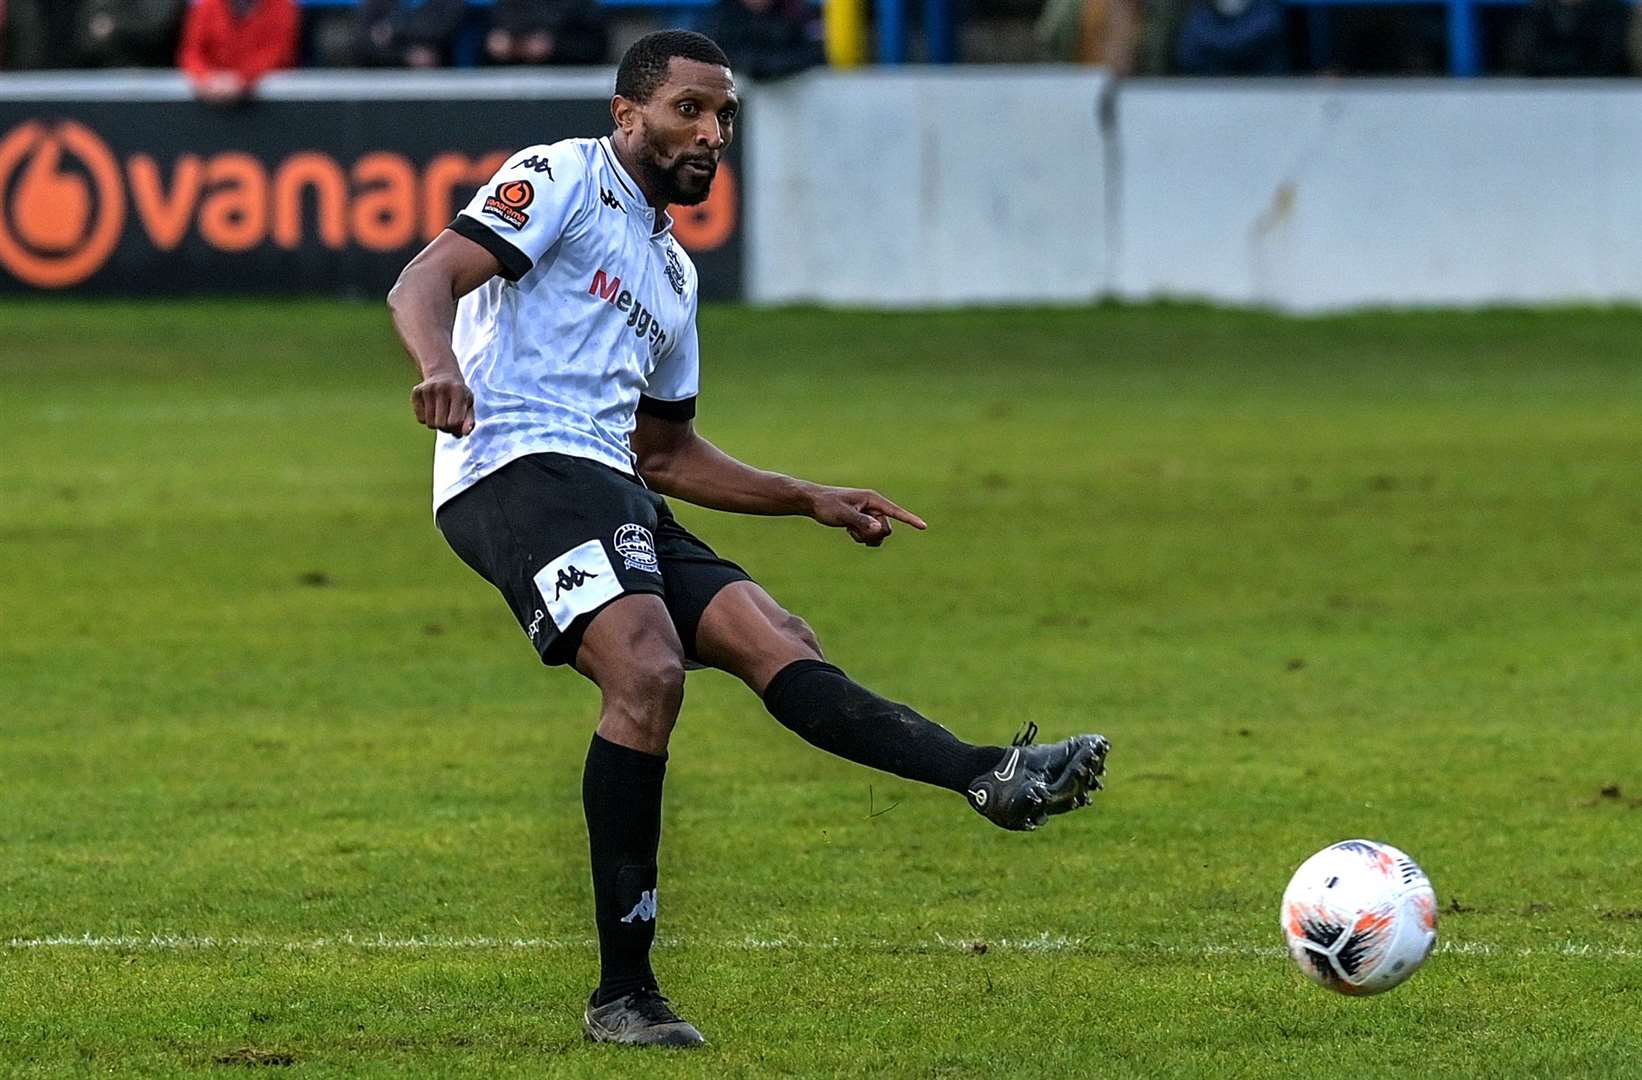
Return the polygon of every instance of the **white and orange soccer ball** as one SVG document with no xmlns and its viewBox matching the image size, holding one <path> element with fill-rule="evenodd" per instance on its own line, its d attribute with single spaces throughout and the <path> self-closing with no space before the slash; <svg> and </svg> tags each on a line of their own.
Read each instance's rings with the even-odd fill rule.
<svg viewBox="0 0 1642 1080">
<path fill-rule="evenodd" d="M 1365 840 L 1347 840 L 1321 850 L 1302 863 L 1290 880 L 1282 900 L 1281 921 L 1290 954 L 1306 976 L 1329 989 L 1349 995 L 1369 995 L 1386 991 L 1404 982 L 1422 966 L 1436 944 L 1437 900 L 1428 876 L 1406 853 L 1387 844 Z"/>
</svg>

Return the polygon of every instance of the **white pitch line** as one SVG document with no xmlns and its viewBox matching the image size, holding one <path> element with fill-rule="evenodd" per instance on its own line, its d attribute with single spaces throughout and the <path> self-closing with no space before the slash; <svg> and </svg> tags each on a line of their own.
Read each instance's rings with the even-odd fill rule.
<svg viewBox="0 0 1642 1080">
<path fill-rule="evenodd" d="M 170 933 L 132 934 L 86 934 L 0 939 L 0 946 L 13 950 L 81 949 L 115 951 L 215 951 L 235 949 L 316 952 L 337 950 L 424 951 L 545 951 L 596 948 L 596 939 L 481 936 L 396 936 L 349 933 L 334 936 L 291 939 L 233 935 L 219 936 Z M 1280 957 L 1286 953 L 1281 946 L 1227 943 L 1178 944 L 1164 943 L 1117 943 L 1045 933 L 1034 936 L 1011 938 L 951 938 L 937 934 L 934 940 L 768 938 L 753 936 L 722 940 L 663 938 L 656 943 L 663 949 L 683 945 L 740 951 L 825 951 L 844 950 L 922 952 L 968 951 L 1042 953 L 1077 952 L 1101 956 Z M 1642 947 L 1571 941 L 1535 946 L 1511 946 L 1475 941 L 1443 941 L 1437 953 L 1476 957 L 1586 957 L 1602 959 L 1642 959 Z"/>
</svg>

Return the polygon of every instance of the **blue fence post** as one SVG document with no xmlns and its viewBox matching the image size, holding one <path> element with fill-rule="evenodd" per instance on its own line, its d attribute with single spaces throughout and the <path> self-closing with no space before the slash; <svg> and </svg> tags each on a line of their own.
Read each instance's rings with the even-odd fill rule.
<svg viewBox="0 0 1642 1080">
<path fill-rule="evenodd" d="M 900 64 L 906 61 L 906 37 L 905 0 L 878 0 L 876 20 L 877 40 L 877 62 L 881 64 Z"/>
<path fill-rule="evenodd" d="M 925 0 L 923 9 L 928 57 L 930 63 L 949 64 L 956 60 L 955 23 L 953 16 L 954 0 Z"/>
<path fill-rule="evenodd" d="M 1447 15 L 1451 74 L 1457 77 L 1475 77 L 1481 73 L 1479 20 L 1474 0 L 1448 0 Z"/>
<path fill-rule="evenodd" d="M 1333 39 L 1330 12 L 1325 6 L 1309 6 L 1306 12 L 1306 23 L 1310 63 L 1313 69 L 1320 70 L 1329 68 L 1333 60 Z"/>
</svg>

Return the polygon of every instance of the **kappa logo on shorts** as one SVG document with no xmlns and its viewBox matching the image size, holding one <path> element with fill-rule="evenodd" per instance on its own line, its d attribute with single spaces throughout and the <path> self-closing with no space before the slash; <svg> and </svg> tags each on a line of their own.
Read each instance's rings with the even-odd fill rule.
<svg viewBox="0 0 1642 1080">
<path fill-rule="evenodd" d="M 602 541 L 590 540 L 570 550 L 540 569 L 534 576 L 533 580 L 544 606 L 558 629 L 563 632 L 580 616 L 593 611 L 622 594 L 623 590 Z"/>
<path fill-rule="evenodd" d="M 572 565 L 559 571 L 556 578 L 554 600 L 558 600 L 565 592 L 571 591 L 579 587 L 589 580 L 600 576 L 599 574 L 584 572 L 576 566 Z"/>
<path fill-rule="evenodd" d="M 511 180 L 498 185 L 492 194 L 486 198 L 481 211 L 499 218 L 518 229 L 522 229 L 530 218 L 524 211 L 533 201 L 534 189 L 528 180 Z"/>
<path fill-rule="evenodd" d="M 527 632 L 530 639 L 534 641 L 539 632 L 542 621 L 546 618 L 546 613 L 542 610 L 538 608 L 534 612 L 533 618 L 527 628 Z"/>
<path fill-rule="evenodd" d="M 635 523 L 622 525 L 615 533 L 613 541 L 614 548 L 622 557 L 626 568 L 646 572 L 659 573 L 659 563 L 652 535 L 649 530 Z"/>
</svg>

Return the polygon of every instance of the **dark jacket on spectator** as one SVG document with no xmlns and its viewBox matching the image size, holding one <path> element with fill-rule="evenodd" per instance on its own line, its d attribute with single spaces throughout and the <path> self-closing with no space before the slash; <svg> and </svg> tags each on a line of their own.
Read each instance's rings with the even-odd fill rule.
<svg viewBox="0 0 1642 1080">
<path fill-rule="evenodd" d="M 170 66 L 174 62 L 186 0 L 84 0 L 78 14 L 77 46 L 81 62 L 85 66 L 114 67 Z"/>
<path fill-rule="evenodd" d="M 465 13 L 465 0 L 362 0 L 359 10 L 357 47 L 360 63 L 393 66 L 403 64 L 406 51 L 413 48 L 425 48 L 437 53 L 441 63 L 448 63 L 451 45 Z"/>
<path fill-rule="evenodd" d="M 1627 74 L 1626 37 L 1630 13 L 1622 0 L 1535 0 L 1525 20 L 1523 69 L 1528 75 L 1552 77 L 1617 76 Z"/>
<path fill-rule="evenodd" d="M 4 0 L 5 18 L 0 30 L 0 67 L 20 69 L 66 69 L 78 66 L 75 35 L 79 4 L 76 0 Z"/>
<path fill-rule="evenodd" d="M 552 47 L 546 63 L 573 65 L 603 64 L 609 54 L 609 32 L 599 4 L 594 0 L 497 0 L 492 13 L 492 28 L 519 37 L 545 33 L 551 36 Z"/>
<path fill-rule="evenodd" d="M 756 79 L 778 79 L 824 63 L 826 59 L 818 17 L 803 0 L 721 0 L 714 8 L 704 31 L 719 44 L 730 58 L 735 72 Z"/>
<path fill-rule="evenodd" d="M 1253 0 L 1246 4 L 1212 2 L 1208 0 L 1196 0 L 1185 18 L 1176 47 L 1176 62 L 1179 73 L 1199 76 L 1278 75 L 1288 72 L 1287 41 L 1283 10 L 1278 0 Z"/>
<path fill-rule="evenodd" d="M 294 0 L 201 0 L 187 9 L 178 64 L 190 78 L 197 82 L 212 73 L 225 71 L 237 74 L 246 84 L 253 84 L 270 71 L 292 67 L 296 59 L 300 18 Z"/>
</svg>

